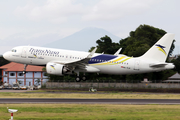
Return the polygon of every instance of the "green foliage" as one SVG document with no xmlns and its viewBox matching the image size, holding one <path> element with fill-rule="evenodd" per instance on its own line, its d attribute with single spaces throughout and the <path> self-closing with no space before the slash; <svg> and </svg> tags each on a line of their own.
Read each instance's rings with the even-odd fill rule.
<svg viewBox="0 0 180 120">
<path fill-rule="evenodd" d="M 0 55 L 0 66 L 2 66 L 9 63 L 9 61 L 5 60 L 2 55 L 1 57 Z M 3 76 L 2 75 L 2 70 L 0 68 L 0 76 Z M 0 78 L 1 80 L 1 77 Z"/>
<path fill-rule="evenodd" d="M 175 64 L 173 65 L 177 66 L 173 69 L 176 71 L 179 73 L 180 73 L 180 57 L 179 55 L 177 59 L 173 59 L 171 62 Z"/>
<path fill-rule="evenodd" d="M 14 113 L 14 119 L 23 120 L 75 120 L 106 120 L 177 120 L 179 119 L 180 105 L 129 105 L 107 104 L 4 104 L 6 105 L 2 104 L 0 106 L 0 119 L 2 120 L 6 120 L 10 118 L 10 114 L 7 110 L 6 107 L 8 106 L 12 109 L 18 109 L 18 112 Z"/>
<path fill-rule="evenodd" d="M 0 84 L 0 86 L 3 85 L 3 81 L 1 79 Z"/>
<path fill-rule="evenodd" d="M 24 81 L 18 80 L 16 81 L 20 84 L 24 83 L 22 82 Z"/>
<path fill-rule="evenodd" d="M 36 81 L 35 79 L 36 85 L 40 85 L 41 80 L 38 78 Z"/>
<path fill-rule="evenodd" d="M 131 31 L 130 34 L 130 36 L 124 39 L 120 40 L 120 45 L 123 49 L 123 54 L 125 54 L 129 56 L 132 56 L 137 57 L 142 55 L 153 45 L 165 34 L 167 33 L 164 30 L 147 25 L 140 25 L 135 31 Z M 172 45 L 168 56 L 172 54 L 174 47 L 175 47 L 174 44 L 175 40 Z"/>
<path fill-rule="evenodd" d="M 41 85 L 41 88 L 46 88 L 46 84 L 42 84 L 44 85 Z"/>
<path fill-rule="evenodd" d="M 130 34 L 130 36 L 126 38 L 121 40 L 120 42 L 120 46 L 124 48 L 123 54 L 125 54 L 129 56 L 132 56 L 137 57 L 142 55 L 156 42 L 166 33 L 165 31 L 148 25 L 140 25 L 135 31 L 131 31 Z"/>
<path fill-rule="evenodd" d="M 111 38 L 106 35 L 103 37 L 102 37 L 95 42 L 98 44 L 97 47 L 97 51 L 95 52 L 99 53 L 112 54 L 114 54 L 120 47 L 119 43 L 116 43 L 112 42 Z M 92 48 L 88 51 L 91 51 L 96 47 L 90 47 Z"/>
<path fill-rule="evenodd" d="M 43 70 L 41 71 L 46 71 L 46 67 L 45 67 L 41 69 Z"/>
<path fill-rule="evenodd" d="M 9 63 L 9 61 L 5 60 L 2 55 L 1 57 L 0 55 L 0 66 L 2 66 Z"/>
</svg>

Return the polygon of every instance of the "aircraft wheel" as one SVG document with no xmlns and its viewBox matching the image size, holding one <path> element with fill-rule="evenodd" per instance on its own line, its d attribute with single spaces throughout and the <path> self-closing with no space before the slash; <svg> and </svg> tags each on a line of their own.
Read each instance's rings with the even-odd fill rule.
<svg viewBox="0 0 180 120">
<path fill-rule="evenodd" d="M 81 81 L 79 77 L 77 77 L 76 80 L 76 82 L 80 82 Z"/>
<path fill-rule="evenodd" d="M 83 81 L 86 81 L 86 77 L 84 75 L 82 78 Z"/>
<path fill-rule="evenodd" d="M 23 74 L 26 74 L 26 71 L 23 71 Z"/>
</svg>

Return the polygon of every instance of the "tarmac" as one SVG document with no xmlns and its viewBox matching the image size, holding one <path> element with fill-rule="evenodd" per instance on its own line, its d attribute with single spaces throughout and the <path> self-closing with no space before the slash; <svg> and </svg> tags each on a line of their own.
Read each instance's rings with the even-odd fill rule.
<svg viewBox="0 0 180 120">
<path fill-rule="evenodd" d="M 39 104 L 125 104 L 142 105 L 154 104 L 167 105 L 175 105 L 180 104 L 180 99 L 78 99 L 64 98 L 66 99 L 60 98 L 0 98 L 0 104 L 20 104 L 24 103 Z"/>
<path fill-rule="evenodd" d="M 0 98 L 0 104 L 18 104 L 25 103 L 42 104 L 75 104 L 135 104 L 139 105 L 150 104 L 164 104 L 169 105 L 180 104 L 180 99 L 79 99 L 65 98 L 67 99 L 61 98 Z M 24 93 L 28 91 L 33 91 L 31 90 L 18 90 L 6 89 L 2 89 L 0 92 L 5 92 L 20 93 Z M 84 92 L 83 94 L 85 94 Z"/>
</svg>

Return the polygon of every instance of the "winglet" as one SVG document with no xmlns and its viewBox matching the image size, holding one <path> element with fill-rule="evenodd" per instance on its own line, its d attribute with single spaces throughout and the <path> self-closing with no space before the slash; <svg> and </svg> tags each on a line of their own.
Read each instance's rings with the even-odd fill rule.
<svg viewBox="0 0 180 120">
<path fill-rule="evenodd" d="M 119 54 L 122 49 L 121 47 L 114 55 L 119 55 Z"/>
<path fill-rule="evenodd" d="M 92 51 L 87 57 L 88 58 L 92 58 L 93 54 L 96 52 L 97 48 L 96 46 Z"/>
</svg>

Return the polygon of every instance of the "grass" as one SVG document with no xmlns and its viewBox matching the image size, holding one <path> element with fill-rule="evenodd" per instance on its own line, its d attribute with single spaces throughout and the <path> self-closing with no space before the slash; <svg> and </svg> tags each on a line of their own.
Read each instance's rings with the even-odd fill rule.
<svg viewBox="0 0 180 120">
<path fill-rule="evenodd" d="M 99 92 L 87 94 L 88 93 L 15 93 L 7 92 L 3 92 L 1 93 L 0 94 L 0 98 L 97 98 L 101 99 L 105 98 L 124 99 L 180 99 L 180 94 L 164 94 L 157 93 L 159 94 L 145 93 L 136 93 L 126 92 L 110 93 L 97 93 Z"/>
<path fill-rule="evenodd" d="M 10 112 L 9 114 L 6 108 L 7 107 L 8 107 L 12 109 L 18 109 L 18 113 L 14 113 L 14 120 L 64 120 L 69 119 L 67 120 L 76 119 L 85 120 L 85 119 L 89 120 L 93 119 L 98 120 L 179 120 L 180 118 L 180 105 L 117 105 L 97 104 L 0 104 L 0 118 L 1 120 L 5 120 L 10 119 Z"/>
<path fill-rule="evenodd" d="M 7 106 L 11 109 L 18 109 L 18 113 L 14 113 L 14 120 L 93 120 L 131 120 L 180 120 L 180 105 L 154 105 L 156 104 L 148 105 L 130 105 L 108 104 L 0 104 L 0 120 L 5 120 L 10 119 L 10 114 L 7 110 Z M 8 92 L 4 93 L 0 93 L 0 98 L 112 98 L 127 99 L 125 98 L 134 99 L 180 99 L 180 94 L 159 94 L 145 93 L 117 92 L 113 93 L 99 92 L 87 94 L 88 93 L 65 93 L 61 92 L 55 93 L 42 93 L 45 91 L 37 91 L 34 93 L 14 93 Z"/>
</svg>

